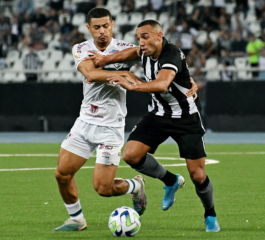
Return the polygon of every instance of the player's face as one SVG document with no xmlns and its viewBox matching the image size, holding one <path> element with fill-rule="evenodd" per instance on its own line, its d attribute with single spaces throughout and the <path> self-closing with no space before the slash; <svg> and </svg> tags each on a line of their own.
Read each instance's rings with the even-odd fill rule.
<svg viewBox="0 0 265 240">
<path fill-rule="evenodd" d="M 112 38 L 114 23 L 114 21 L 111 21 L 108 15 L 107 17 L 97 18 L 92 18 L 90 24 L 88 25 L 86 25 L 94 40 L 95 45 L 98 46 L 102 47 L 108 45 L 110 42 Z"/>
<path fill-rule="evenodd" d="M 145 25 L 136 29 L 136 37 L 142 51 L 145 56 L 147 56 L 157 59 L 161 52 L 162 48 L 162 39 L 163 35 L 161 31 L 156 31 L 153 27 L 149 25 Z"/>
</svg>

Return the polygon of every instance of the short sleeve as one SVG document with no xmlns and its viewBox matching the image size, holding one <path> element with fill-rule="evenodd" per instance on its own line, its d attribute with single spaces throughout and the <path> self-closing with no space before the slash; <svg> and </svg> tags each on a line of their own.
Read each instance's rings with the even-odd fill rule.
<svg viewBox="0 0 265 240">
<path fill-rule="evenodd" d="M 92 54 L 87 51 L 89 50 L 86 43 L 82 43 L 78 44 L 75 44 L 72 49 L 72 53 L 75 61 L 75 66 L 77 70 L 80 63 L 82 61 L 86 58 L 94 55 L 92 55 Z"/>
<path fill-rule="evenodd" d="M 182 60 L 185 59 L 185 56 L 182 51 L 178 50 L 174 48 L 169 50 L 165 52 L 164 52 L 160 59 L 161 69 L 169 69 L 175 71 L 175 73 L 183 71 L 182 70 Z"/>
</svg>

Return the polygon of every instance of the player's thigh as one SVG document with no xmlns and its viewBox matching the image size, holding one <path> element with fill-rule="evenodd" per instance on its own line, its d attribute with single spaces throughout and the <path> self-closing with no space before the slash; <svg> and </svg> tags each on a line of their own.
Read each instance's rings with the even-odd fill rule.
<svg viewBox="0 0 265 240">
<path fill-rule="evenodd" d="M 149 113 L 149 114 L 145 115 L 137 124 L 133 129 L 128 138 L 128 142 L 126 143 L 128 151 L 129 149 L 127 143 L 131 142 L 132 146 L 135 142 L 138 142 L 150 147 L 151 148 L 147 151 L 152 154 L 156 152 L 157 147 L 169 137 L 169 133 L 165 132 L 165 127 L 163 123 L 163 118 L 161 117 L 153 116 L 153 115 Z M 135 146 L 137 146 L 138 147 L 139 146 L 135 144 Z"/>
<path fill-rule="evenodd" d="M 58 157 L 58 161 L 57 172 L 61 174 L 62 175 L 71 175 L 73 176 L 84 164 L 87 160 L 87 159 L 77 155 L 71 152 L 66 150 L 67 149 L 60 148 L 59 156 Z"/>
<path fill-rule="evenodd" d="M 96 163 L 106 165 L 114 165 L 118 166 L 120 162 L 121 154 L 121 150 L 123 146 L 124 142 L 124 128 L 107 127 L 99 126 L 96 131 L 95 133 L 97 138 L 98 145 L 96 151 L 97 152 L 96 159 Z"/>
<path fill-rule="evenodd" d="M 66 137 L 63 142 L 62 141 L 61 147 L 68 151 L 86 159 L 88 159 L 92 154 L 95 150 L 97 146 L 97 144 L 93 142 L 86 138 L 87 133 L 92 129 L 91 125 L 79 119 L 77 119 L 70 131 L 70 132 Z M 95 134 L 92 131 L 91 135 Z"/>
<path fill-rule="evenodd" d="M 93 184 L 95 189 L 97 190 L 100 188 L 106 189 L 110 189 L 112 187 L 114 179 L 115 178 L 118 167 L 117 165 L 107 165 L 96 163 L 95 166 L 94 171 Z"/>
<path fill-rule="evenodd" d="M 205 166 L 205 158 L 203 157 L 204 158 L 194 159 L 186 159 L 186 164 L 189 172 L 195 172 L 201 169 L 202 170 L 204 170 Z"/>
<path fill-rule="evenodd" d="M 180 155 L 182 158 L 189 159 L 197 159 L 201 158 L 206 157 L 205 147 L 204 145 L 203 134 L 193 134 L 187 133 L 189 134 L 173 134 L 172 137 L 177 143 L 179 148 Z"/>
</svg>

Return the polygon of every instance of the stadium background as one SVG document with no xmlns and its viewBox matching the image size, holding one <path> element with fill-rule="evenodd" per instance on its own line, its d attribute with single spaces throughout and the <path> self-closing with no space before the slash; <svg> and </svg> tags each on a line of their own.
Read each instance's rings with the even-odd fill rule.
<svg viewBox="0 0 265 240">
<path fill-rule="evenodd" d="M 256 69 L 262 74 L 262 66 L 257 69 L 251 67 L 245 50 L 239 55 L 233 55 L 232 43 L 235 38 L 234 32 L 239 29 L 246 44 L 251 33 L 264 41 L 264 1 L 209 0 L 163 1 L 147 1 L 142 0 L 126 1 L 119 0 L 105 1 L 51 1 L 47 0 L 25 1 L 32 5 L 25 10 L 18 6 L 21 0 L 10 1 L 0 0 L 0 25 L 0 132 L 28 131 L 61 132 L 69 130 L 78 114 L 82 97 L 82 85 L 73 65 L 73 58 L 70 53 L 73 44 L 82 41 L 91 37 L 85 28 L 86 14 L 94 6 L 105 6 L 110 10 L 115 19 L 115 27 L 114 36 L 129 42 L 135 42 L 134 35 L 134 28 L 141 20 L 151 18 L 159 21 L 167 38 L 180 46 L 186 54 L 191 74 L 199 85 L 199 95 L 203 104 L 203 113 L 204 123 L 208 131 L 219 132 L 265 132 L 265 96 L 262 91 L 265 86 L 265 79 L 253 74 Z M 132 127 L 146 111 L 149 98 L 148 94 L 128 92 L 127 102 L 128 114 L 126 121 L 126 131 L 130 131 Z M 37 74 L 37 81 L 27 81 L 25 75 L 27 71 L 23 65 L 23 60 L 29 51 L 29 47 L 33 47 L 41 62 L 39 68 L 34 70 Z M 15 40 L 8 43 L 5 36 L 9 34 L 9 30 Z M 142 73 L 140 68 L 135 67 L 133 71 L 141 77 Z M 230 61 L 229 68 L 225 68 L 226 61 Z M 211 10 L 207 16 L 206 9 Z M 233 75 L 224 75 L 228 72 Z"/>
</svg>

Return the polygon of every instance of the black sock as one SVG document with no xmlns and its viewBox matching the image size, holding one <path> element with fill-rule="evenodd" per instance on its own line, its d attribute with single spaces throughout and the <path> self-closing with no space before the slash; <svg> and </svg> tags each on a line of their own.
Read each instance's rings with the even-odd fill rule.
<svg viewBox="0 0 265 240">
<path fill-rule="evenodd" d="M 208 185 L 210 181 L 207 175 L 205 181 L 201 184 L 199 184 L 195 182 L 193 182 L 197 189 L 198 188 L 200 190 L 201 190 L 205 189 Z"/>
<path fill-rule="evenodd" d="M 167 170 L 165 176 L 160 180 L 162 181 L 166 184 L 165 185 L 169 186 L 173 186 L 175 183 L 177 179 L 176 175 L 168 171 Z"/>
<path fill-rule="evenodd" d="M 209 209 L 205 209 L 205 213 L 204 216 L 206 219 L 207 216 L 211 216 L 216 217 L 216 213 L 214 207 L 213 205 L 213 207 Z"/>
<path fill-rule="evenodd" d="M 207 175 L 205 181 L 201 184 L 199 184 L 195 182 L 194 183 L 197 189 L 200 190 L 204 190 L 209 185 L 210 181 L 210 179 L 208 177 Z M 216 213 L 214 207 L 214 206 L 212 207 L 207 209 L 206 207 L 205 210 L 204 217 L 206 218 L 207 216 L 211 216 L 216 217 Z"/>
</svg>

